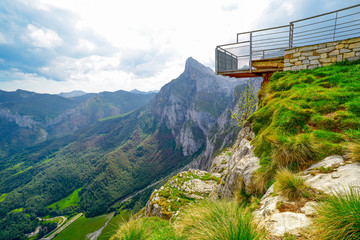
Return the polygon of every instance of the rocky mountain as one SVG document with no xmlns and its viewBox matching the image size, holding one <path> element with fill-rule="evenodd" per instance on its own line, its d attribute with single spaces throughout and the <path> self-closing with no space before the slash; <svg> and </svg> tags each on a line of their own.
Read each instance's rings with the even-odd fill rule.
<svg viewBox="0 0 360 240">
<path fill-rule="evenodd" d="M 75 91 L 67 92 L 62 92 L 58 94 L 60 96 L 66 98 L 70 98 L 77 97 L 87 94 L 86 92 L 79 90 L 73 90 Z"/>
<path fill-rule="evenodd" d="M 26 211 L 41 215 L 50 213 L 47 206 L 69 195 L 77 189 L 82 188 L 79 192 L 80 201 L 77 206 L 69 207 L 73 210 L 85 212 L 87 216 L 94 216 L 105 212 L 115 206 L 129 195 L 170 174 L 192 161 L 206 149 L 207 139 L 213 126 L 219 124 L 218 118 L 235 103 L 234 90 L 239 84 L 244 84 L 244 80 L 233 79 L 216 76 L 212 70 L 189 58 L 186 63 L 184 72 L 176 79 L 165 85 L 155 97 L 145 106 L 128 113 L 99 120 L 88 126 L 77 130 L 74 134 L 53 138 L 27 149 L 20 153 L 11 155 L 3 159 L 0 165 L 0 193 L 6 196 L 0 203 L 0 212 L 1 216 L 14 209 L 22 208 Z M 103 93 L 89 98 L 77 107 L 75 113 L 64 116 L 69 122 L 78 120 L 81 116 L 94 114 L 96 119 L 105 115 L 95 115 L 118 110 L 106 103 L 106 99 L 113 99 L 116 93 Z M 61 122 L 50 125 L 62 129 L 70 129 Z M 228 115 L 220 122 L 224 125 L 228 123 Z M 67 210 L 58 210 L 57 214 L 64 214 Z M 49 127 L 49 132 L 56 135 L 56 131 Z M 231 138 L 226 141 L 231 143 Z"/>
</svg>

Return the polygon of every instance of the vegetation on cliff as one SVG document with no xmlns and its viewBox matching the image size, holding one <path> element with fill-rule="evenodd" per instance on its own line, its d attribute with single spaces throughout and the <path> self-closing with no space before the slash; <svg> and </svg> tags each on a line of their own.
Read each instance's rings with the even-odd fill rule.
<svg viewBox="0 0 360 240">
<path fill-rule="evenodd" d="M 254 152 L 260 159 L 261 168 L 258 173 L 257 178 L 264 191 L 266 184 L 273 178 L 277 168 L 286 167 L 296 170 L 303 169 L 325 157 L 337 154 L 343 155 L 351 144 L 359 141 L 360 137 L 360 83 L 359 79 L 360 69 L 360 61 L 353 62 L 343 62 L 330 66 L 296 72 L 278 72 L 273 75 L 270 82 L 259 93 L 259 106 L 256 112 L 249 117 L 256 135 L 252 143 L 255 147 Z M 355 152 L 350 148 L 351 154 Z"/>
</svg>

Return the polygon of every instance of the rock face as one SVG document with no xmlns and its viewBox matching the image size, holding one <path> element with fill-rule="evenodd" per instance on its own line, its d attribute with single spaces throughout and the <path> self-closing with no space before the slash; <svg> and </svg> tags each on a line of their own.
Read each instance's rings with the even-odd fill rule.
<svg viewBox="0 0 360 240">
<path fill-rule="evenodd" d="M 255 217 L 262 227 L 263 226 L 275 237 L 280 237 L 286 234 L 302 235 L 312 223 L 312 218 L 316 213 L 316 202 L 312 201 L 302 202 L 291 202 L 278 195 L 274 194 L 274 189 L 272 185 L 268 190 L 261 200 L 260 204 L 261 206 L 258 210 L 254 212 Z M 339 156 L 330 156 L 318 163 L 313 165 L 308 169 L 304 171 L 304 175 L 305 183 L 314 190 L 330 194 L 337 192 L 347 191 L 349 186 L 360 187 L 360 164 L 349 162 L 345 163 L 343 157 Z M 293 209 L 291 210 L 287 210 L 282 206 L 287 206 L 287 209 Z"/>
<path fill-rule="evenodd" d="M 145 216 L 155 216 L 166 219 L 169 219 L 173 216 L 178 214 L 182 207 L 194 201 L 202 199 L 209 196 L 218 186 L 220 182 L 220 174 L 211 174 L 205 171 L 197 170 L 188 170 L 190 171 L 181 172 L 172 178 L 163 186 L 159 190 L 155 190 L 152 194 L 149 201 L 147 202 L 145 210 Z"/>
<path fill-rule="evenodd" d="M 217 196 L 221 198 L 233 198 L 235 193 L 241 188 L 244 188 L 247 193 L 250 193 L 252 188 L 252 178 L 255 171 L 260 167 L 259 163 L 259 159 L 255 156 L 253 152 L 253 148 L 250 144 L 250 142 L 254 137 L 254 133 L 251 132 L 249 126 L 245 126 L 240 132 L 236 141 L 234 145 L 231 150 L 231 155 L 227 157 L 222 155 L 214 159 L 212 167 L 209 172 L 214 172 L 218 171 L 220 162 L 224 164 L 227 160 L 226 172 L 222 178 L 222 183 L 217 191 Z"/>
<path fill-rule="evenodd" d="M 184 155 L 188 156 L 192 155 L 206 145 L 206 138 L 211 128 L 217 121 L 219 117 L 233 100 L 234 88 L 246 80 L 224 77 L 215 75 L 211 69 L 204 66 L 192 58 L 186 60 L 185 71 L 176 79 L 165 85 L 162 89 L 149 104 L 150 111 L 158 116 L 160 120 L 166 124 L 167 128 L 171 129 L 173 135 L 176 140 L 178 148 L 182 150 Z"/>
</svg>

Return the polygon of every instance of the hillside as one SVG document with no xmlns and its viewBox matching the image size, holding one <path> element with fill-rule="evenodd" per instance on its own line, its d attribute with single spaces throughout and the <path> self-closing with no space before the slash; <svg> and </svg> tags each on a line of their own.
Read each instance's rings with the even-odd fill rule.
<svg viewBox="0 0 360 240">
<path fill-rule="evenodd" d="M 217 122 L 219 117 L 233 105 L 235 100 L 233 94 L 235 87 L 245 81 L 215 76 L 212 70 L 202 65 L 190 57 L 186 63 L 184 72 L 176 79 L 164 86 L 161 90 L 147 105 L 128 113 L 98 120 L 94 124 L 81 129 L 70 135 L 54 138 L 29 148 L 18 154 L 14 154 L 4 159 L 1 168 L 0 191 L 5 197 L 0 203 L 0 215 L 4 216 L 14 209 L 22 208 L 25 213 L 34 213 L 39 216 L 50 214 L 55 215 L 68 215 L 77 212 L 84 212 L 86 217 L 99 215 L 116 208 L 121 201 L 133 193 L 167 176 L 193 160 L 205 150 L 208 132 Z M 57 201 L 72 195 L 80 187 L 76 200 L 80 199 L 76 206 L 71 206 L 60 209 L 50 209 L 46 206 L 56 203 L 62 206 L 67 205 Z M 222 143 L 218 146 L 230 144 L 233 139 L 222 139 Z M 224 125 L 231 124 L 225 119 Z M 94 97 L 87 100 L 93 101 Z"/>
<path fill-rule="evenodd" d="M 155 94 L 144 95 L 122 91 L 113 92 L 104 92 L 97 94 L 84 94 L 80 96 L 66 98 L 57 95 L 41 94 L 20 90 L 13 92 L 0 91 L 0 125 L 2 129 L 0 132 L 0 159 L 11 153 L 20 152 L 25 148 L 60 135 L 65 135 L 92 124 L 99 119 L 129 112 L 146 104 Z"/>
<path fill-rule="evenodd" d="M 159 189 L 153 192 L 145 208 L 137 214 L 138 217 L 121 226 L 111 239 L 121 239 L 132 234 L 136 234 L 143 239 L 356 239 L 360 236 L 359 219 L 360 193 L 358 189 L 360 185 L 360 159 L 359 155 L 360 145 L 360 102 L 359 61 L 343 62 L 330 66 L 296 72 L 285 72 L 274 74 L 269 82 L 259 93 L 258 109 L 250 117 L 249 121 L 241 131 L 232 147 L 225 149 L 211 161 L 210 172 L 194 170 L 179 173 Z"/>
</svg>

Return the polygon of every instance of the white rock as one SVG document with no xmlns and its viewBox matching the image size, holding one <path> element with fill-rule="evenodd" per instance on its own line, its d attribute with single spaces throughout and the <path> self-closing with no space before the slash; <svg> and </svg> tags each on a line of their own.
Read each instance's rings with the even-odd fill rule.
<svg viewBox="0 0 360 240">
<path fill-rule="evenodd" d="M 326 168 L 330 167 L 337 166 L 337 164 L 341 165 L 341 163 L 344 163 L 344 160 L 342 156 L 334 155 L 335 156 L 331 156 L 327 157 L 321 161 L 317 163 L 312 165 L 308 170 L 309 170 L 322 167 Z"/>
<path fill-rule="evenodd" d="M 314 176 L 309 176 L 305 183 L 314 188 L 318 190 L 323 191 L 326 193 L 341 192 L 347 191 L 349 186 L 360 187 L 360 163 L 352 163 L 354 164 L 349 164 L 342 166 L 337 169 L 336 176 L 338 178 L 333 178 L 331 174 L 318 174 Z"/>
<path fill-rule="evenodd" d="M 300 209 L 302 213 L 303 213 L 307 216 L 312 216 L 316 215 L 317 212 L 316 211 L 314 207 L 318 204 L 316 202 L 310 201 L 305 204 L 305 206 Z"/>
<path fill-rule="evenodd" d="M 286 233 L 294 234 L 298 234 L 306 228 L 312 224 L 311 220 L 306 217 L 305 214 L 300 213 L 284 212 L 282 213 L 277 213 L 272 215 L 267 223 L 265 227 L 270 231 L 272 236 L 279 237 L 283 236 Z"/>
</svg>

